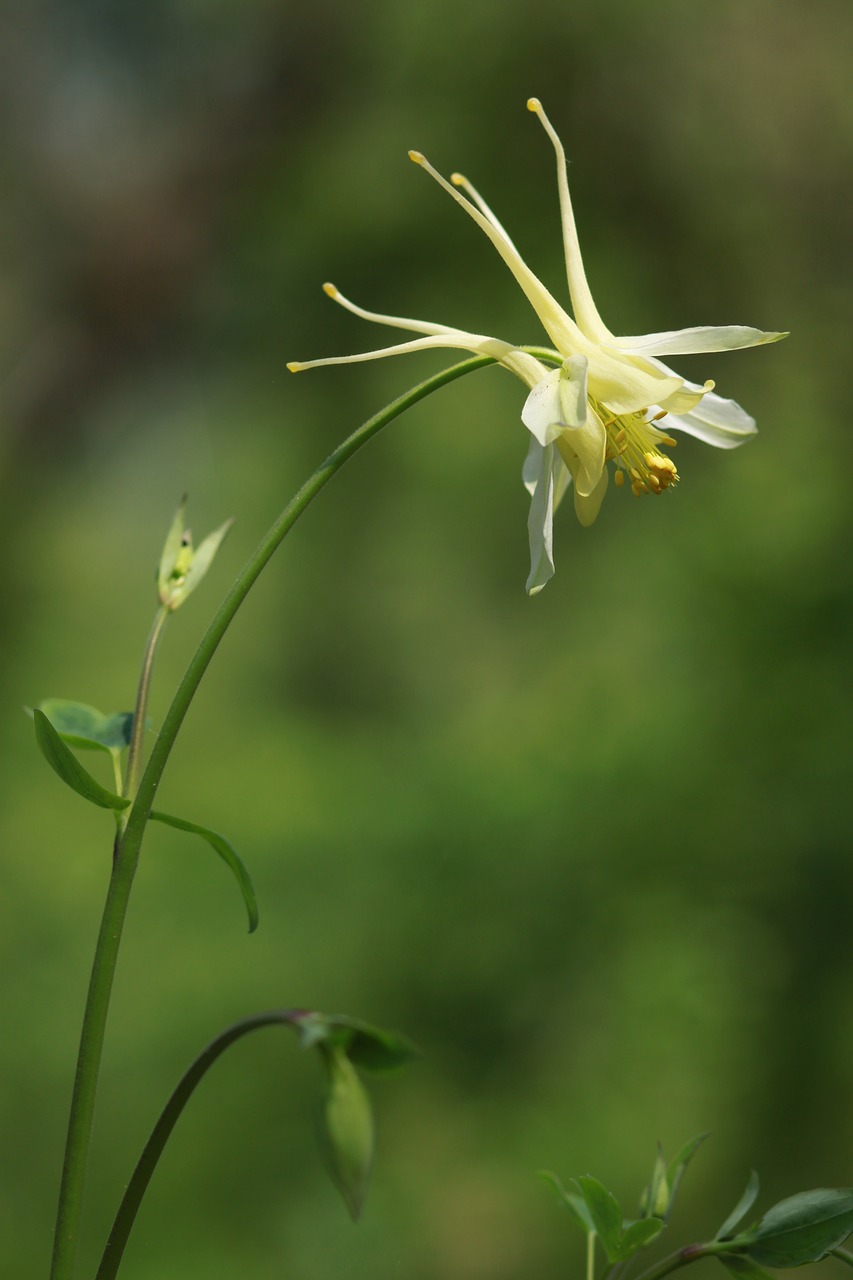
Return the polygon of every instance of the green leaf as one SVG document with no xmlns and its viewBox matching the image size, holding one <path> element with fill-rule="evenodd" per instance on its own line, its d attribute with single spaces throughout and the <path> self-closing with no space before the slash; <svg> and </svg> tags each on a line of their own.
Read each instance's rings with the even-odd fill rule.
<svg viewBox="0 0 853 1280">
<path fill-rule="evenodd" d="M 588 1209 L 596 1231 L 605 1249 L 608 1259 L 612 1263 L 620 1260 L 619 1252 L 622 1234 L 622 1213 L 618 1200 L 601 1182 L 590 1176 L 581 1176 L 576 1181 Z"/>
<path fill-rule="evenodd" d="M 640 1249 L 653 1241 L 665 1228 L 665 1224 L 659 1217 L 650 1217 L 632 1223 L 624 1229 L 618 1249 L 619 1256 L 618 1260 L 625 1261 Z"/>
<path fill-rule="evenodd" d="M 370 1101 L 355 1069 L 343 1049 L 336 1047 L 322 1050 L 328 1075 L 326 1092 L 321 1106 L 319 1120 L 319 1140 L 321 1152 L 333 1181 L 341 1193 L 353 1220 L 357 1221 L 361 1214 L 373 1163 L 374 1145 L 374 1127 Z"/>
<path fill-rule="evenodd" d="M 668 1207 L 666 1213 L 667 1222 L 672 1214 L 679 1189 L 688 1165 L 698 1149 L 708 1136 L 707 1131 L 697 1135 L 685 1144 L 670 1163 L 667 1172 L 667 1178 L 670 1190 Z"/>
<path fill-rule="evenodd" d="M 720 1240 L 732 1235 L 739 1224 L 752 1206 L 759 1192 L 759 1177 L 754 1169 L 750 1174 L 747 1185 L 741 1197 L 732 1211 L 717 1232 L 715 1239 Z"/>
<path fill-rule="evenodd" d="M 587 1235 L 595 1234 L 596 1230 L 586 1203 L 582 1196 L 566 1190 L 557 1175 L 549 1171 L 540 1171 L 538 1176 L 548 1185 L 552 1187 L 562 1203 L 567 1209 L 574 1220 Z"/>
<path fill-rule="evenodd" d="M 748 1258 L 732 1254 L 717 1255 L 719 1261 L 730 1273 L 737 1280 L 771 1280 L 770 1274 L 756 1265 Z"/>
<path fill-rule="evenodd" d="M 744 1237 L 739 1237 L 737 1252 L 748 1256 L 750 1260 L 771 1267 L 784 1268 L 820 1260 L 842 1243 L 853 1231 L 853 1189 L 816 1189 L 792 1196 L 772 1207 Z"/>
<path fill-rule="evenodd" d="M 396 1070 L 418 1056 L 418 1050 L 409 1039 L 398 1033 L 385 1030 L 345 1015 L 327 1015 L 312 1011 L 294 1013 L 293 1021 L 299 1034 L 301 1046 L 305 1048 L 324 1046 L 341 1049 L 352 1063 L 363 1069 L 375 1072 Z"/>
<path fill-rule="evenodd" d="M 231 844 L 224 836 L 198 824 L 158 811 L 152 811 L 150 815 L 151 819 L 180 830 L 199 835 L 215 850 L 231 870 L 241 891 L 248 915 L 250 934 L 257 928 L 259 916 L 255 892 L 248 870 Z"/>
<path fill-rule="evenodd" d="M 86 704 L 62 699 L 45 699 L 39 705 L 39 709 L 48 719 L 66 743 L 79 748 L 112 751 L 121 750 L 129 745 L 134 715 L 130 712 L 119 712 L 106 715 Z"/>
<path fill-rule="evenodd" d="M 91 803 L 100 807 L 119 811 L 128 807 L 131 802 L 100 785 L 78 761 L 45 714 L 36 708 L 33 715 L 37 745 L 50 766 L 69 787 Z"/>
<path fill-rule="evenodd" d="M 667 1173 L 668 1179 L 671 1185 L 680 1179 L 698 1149 L 708 1136 L 707 1131 L 697 1135 L 685 1144 L 670 1163 Z"/>
</svg>

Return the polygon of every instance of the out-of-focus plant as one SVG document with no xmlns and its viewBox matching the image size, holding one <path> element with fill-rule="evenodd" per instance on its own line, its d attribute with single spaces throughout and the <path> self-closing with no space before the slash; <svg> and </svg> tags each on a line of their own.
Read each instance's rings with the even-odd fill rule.
<svg viewBox="0 0 853 1280">
<path fill-rule="evenodd" d="M 784 1269 L 820 1261 L 831 1256 L 853 1266 L 853 1254 L 840 1247 L 853 1231 L 853 1189 L 816 1189 L 796 1194 L 777 1203 L 745 1229 L 741 1226 L 760 1193 L 758 1175 L 753 1171 L 739 1200 L 711 1240 L 684 1245 L 639 1273 L 634 1280 L 660 1280 L 675 1270 L 706 1257 L 716 1258 L 734 1278 L 768 1279 L 762 1268 Z M 705 1137 L 704 1133 L 689 1141 L 671 1162 L 667 1162 L 659 1148 L 651 1179 L 640 1197 L 637 1217 L 625 1218 L 617 1197 L 599 1180 L 590 1176 L 574 1177 L 565 1187 L 554 1173 L 544 1172 L 540 1176 L 553 1187 L 560 1200 L 586 1237 L 586 1280 L 595 1280 L 598 1255 L 603 1255 L 603 1276 L 613 1280 L 624 1274 L 648 1246 L 665 1238 L 686 1167 Z"/>
<path fill-rule="evenodd" d="M 535 594 L 553 574 L 553 516 L 563 494 L 574 484 L 576 513 L 584 524 L 596 519 L 612 463 L 617 485 L 627 480 L 635 495 L 661 494 L 679 479 L 666 449 L 676 444 L 670 431 L 683 431 L 728 449 L 754 434 L 755 422 L 740 406 L 676 375 L 658 357 L 759 345 L 786 335 L 741 326 L 703 327 L 636 337 L 616 337 L 606 328 L 593 303 L 580 255 L 562 147 L 537 98 L 527 104 L 539 118 L 555 150 L 572 318 L 524 263 L 502 226 L 468 180 L 455 173 L 448 184 L 418 151 L 409 153 L 477 222 L 517 279 L 552 341 L 554 347 L 520 346 L 440 325 L 365 312 L 327 284 L 329 296 L 364 318 L 413 331 L 421 337 L 377 352 L 309 363 L 340 363 L 437 347 L 462 348 L 474 355 L 407 392 L 357 429 L 320 465 L 283 510 L 249 558 L 210 623 L 173 696 L 162 725 L 149 740 L 148 710 L 153 670 L 166 624 L 206 577 L 232 522 L 228 521 L 193 548 L 182 499 L 165 541 L 157 573 L 157 607 L 144 652 L 133 710 L 105 713 L 82 703 L 51 697 L 32 710 L 37 745 L 57 776 L 83 799 L 114 814 L 111 874 L 96 945 L 80 1040 L 56 1224 L 51 1280 L 72 1280 L 104 1037 L 125 916 L 147 826 L 151 820 L 201 838 L 227 865 L 242 896 L 250 932 L 258 926 L 258 908 L 250 875 L 229 839 L 195 821 L 154 808 L 158 786 L 186 714 L 212 657 L 248 593 L 293 525 L 340 467 L 372 437 L 423 398 L 469 372 L 497 362 L 521 378 L 529 392 L 520 416 L 531 437 L 523 478 L 532 498 L 529 523 L 531 562 L 528 591 Z M 396 1070 L 416 1052 L 407 1038 L 347 1016 L 286 1007 L 251 1015 L 226 1028 L 195 1058 L 169 1097 L 124 1190 L 95 1280 L 109 1280 L 116 1275 L 145 1190 L 184 1106 L 210 1067 L 229 1046 L 252 1031 L 277 1024 L 294 1030 L 302 1047 L 316 1052 L 324 1080 L 318 1115 L 319 1145 L 328 1170 L 354 1220 L 361 1214 L 374 1158 L 374 1118 L 360 1072 Z M 716 1256 L 736 1275 L 758 1276 L 761 1266 L 787 1267 L 833 1255 L 850 1262 L 841 1244 L 853 1228 L 853 1191 L 814 1191 L 784 1200 L 746 1231 L 734 1232 L 758 1193 L 754 1177 L 734 1212 L 711 1242 L 688 1246 L 648 1269 L 638 1280 L 655 1280 L 700 1257 Z M 596 1179 L 582 1176 L 563 1188 L 553 1175 L 546 1175 L 587 1237 L 588 1280 L 593 1280 L 597 1240 L 605 1254 L 607 1280 L 615 1280 L 667 1227 L 675 1195 L 698 1139 L 667 1165 L 659 1155 L 637 1219 L 625 1220 L 616 1198 Z M 80 760 L 80 752 L 109 755 L 113 786 L 100 782 Z"/>
</svg>

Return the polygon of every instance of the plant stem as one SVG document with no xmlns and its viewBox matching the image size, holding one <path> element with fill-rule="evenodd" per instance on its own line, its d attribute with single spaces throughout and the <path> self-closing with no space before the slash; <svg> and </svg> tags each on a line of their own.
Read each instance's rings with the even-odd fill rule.
<svg viewBox="0 0 853 1280">
<path fill-rule="evenodd" d="M 251 1031 L 270 1025 L 294 1026 L 292 1010 L 273 1010 L 245 1018 L 233 1024 L 213 1040 L 191 1064 L 169 1098 L 141 1154 L 118 1209 L 95 1280 L 114 1280 L 142 1200 L 155 1168 L 175 1125 L 194 1090 L 209 1068 L 230 1045 Z"/>
<path fill-rule="evenodd" d="M 146 644 L 134 711 L 127 765 L 125 790 L 121 793 L 133 800 L 136 793 L 141 769 L 145 727 L 152 671 L 157 649 L 165 623 L 170 611 L 165 605 L 161 605 L 157 612 Z"/>
<path fill-rule="evenodd" d="M 688 1245 L 683 1247 L 640 1274 L 636 1280 L 659 1280 L 673 1271 L 709 1255 L 731 1251 L 731 1241 L 724 1244 L 713 1242 Z"/>
<path fill-rule="evenodd" d="M 431 393 L 470 372 L 495 362 L 480 356 L 444 370 L 406 393 L 359 427 L 313 473 L 274 522 L 242 570 L 205 633 L 179 685 L 141 777 L 126 824 L 116 837 L 113 866 L 94 956 L 80 1040 L 58 1204 L 50 1280 L 72 1280 L 77 1249 L 84 1182 L 91 1139 L 95 1101 L 109 1003 L 125 917 L 145 829 L 160 779 L 184 718 L 209 663 L 245 597 L 288 532 L 316 496 L 343 464 L 386 425 Z M 148 642 L 141 682 L 150 683 L 150 664 L 162 624 L 158 614 Z M 134 762 L 140 761 L 145 712 L 134 720 L 133 736 L 139 740 Z"/>
<path fill-rule="evenodd" d="M 843 1248 L 839 1247 L 830 1251 L 831 1255 L 837 1258 L 851 1267 L 853 1267 L 853 1253 Z"/>
</svg>

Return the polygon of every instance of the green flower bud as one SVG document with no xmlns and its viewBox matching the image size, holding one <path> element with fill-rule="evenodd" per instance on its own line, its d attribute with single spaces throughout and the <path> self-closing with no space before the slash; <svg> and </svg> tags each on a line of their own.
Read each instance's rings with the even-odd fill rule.
<svg viewBox="0 0 853 1280">
<path fill-rule="evenodd" d="M 320 1147 L 331 1177 L 341 1193 L 353 1219 L 358 1220 L 363 1206 L 373 1162 L 374 1142 L 374 1127 L 370 1101 L 355 1069 L 341 1047 L 322 1047 L 321 1052 L 327 1072 L 327 1090 L 320 1109 L 319 1124 Z"/>
<path fill-rule="evenodd" d="M 184 513 L 187 499 L 185 495 L 180 502 L 164 545 L 158 572 L 158 593 L 161 604 L 172 611 L 180 607 L 206 574 L 224 538 L 234 523 L 231 518 L 204 539 L 197 549 L 193 549 L 191 532 L 184 524 Z"/>
</svg>

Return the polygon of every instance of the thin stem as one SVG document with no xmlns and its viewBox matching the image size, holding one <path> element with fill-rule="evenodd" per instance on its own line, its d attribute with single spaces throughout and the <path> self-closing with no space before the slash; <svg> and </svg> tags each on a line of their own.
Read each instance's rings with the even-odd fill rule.
<svg viewBox="0 0 853 1280">
<path fill-rule="evenodd" d="M 837 1258 L 851 1267 L 853 1267 L 853 1253 L 843 1248 L 839 1247 L 830 1251 L 831 1255 Z"/>
<path fill-rule="evenodd" d="M 594 1269 L 595 1247 L 596 1233 L 590 1230 L 587 1234 L 586 1265 L 586 1280 L 594 1280 Z"/>
<path fill-rule="evenodd" d="M 709 1242 L 685 1246 L 640 1274 L 636 1280 L 659 1280 L 673 1271 L 707 1256 L 720 1253 L 731 1251 L 731 1242 Z"/>
<path fill-rule="evenodd" d="M 251 1031 L 270 1025 L 293 1025 L 292 1011 L 273 1010 L 248 1017 L 232 1025 L 213 1040 L 191 1064 L 169 1098 L 148 1140 L 131 1177 L 116 1215 L 95 1280 L 114 1280 L 142 1200 L 156 1166 L 175 1125 L 194 1090 L 209 1068 L 230 1045 Z"/>
<path fill-rule="evenodd" d="M 141 769 L 146 718 L 152 671 L 157 649 L 165 623 L 170 611 L 165 605 L 161 605 L 157 612 L 146 644 L 134 711 L 128 757 L 125 795 L 132 799 L 136 795 Z"/>
<path fill-rule="evenodd" d="M 161 776 L 188 708 L 211 659 L 248 592 L 290 529 L 314 498 L 344 463 L 385 426 L 432 392 L 470 372 L 494 362 L 490 358 L 480 357 L 465 361 L 426 380 L 367 421 L 345 440 L 308 479 L 270 528 L 236 580 L 203 637 L 176 692 L 140 780 L 125 828 L 117 835 L 113 866 L 94 956 L 80 1039 L 59 1197 L 50 1280 L 72 1280 L 78 1241 L 84 1181 L 91 1139 L 95 1101 L 107 1017 L 122 931 L 145 828 Z M 135 720 L 133 733 L 143 735 L 144 715 Z M 156 620 L 152 633 L 155 645 L 159 628 Z"/>
</svg>

